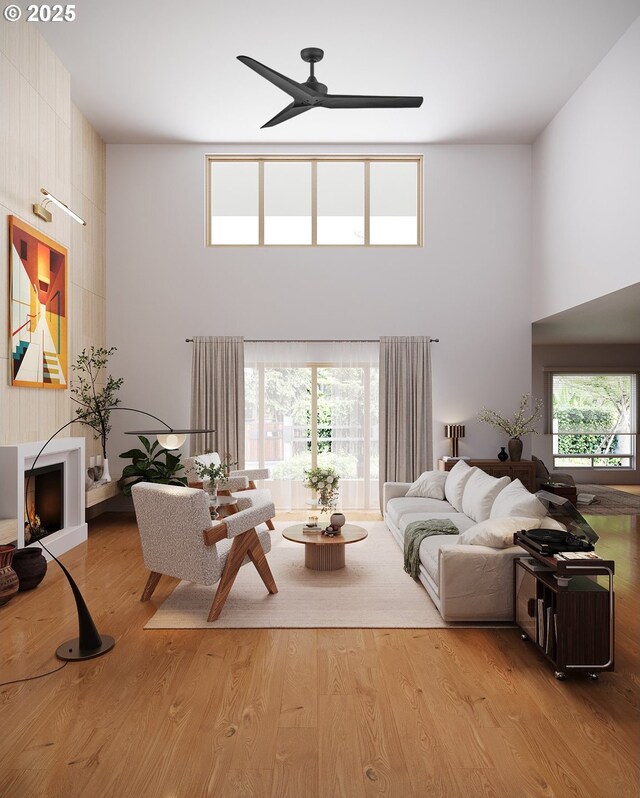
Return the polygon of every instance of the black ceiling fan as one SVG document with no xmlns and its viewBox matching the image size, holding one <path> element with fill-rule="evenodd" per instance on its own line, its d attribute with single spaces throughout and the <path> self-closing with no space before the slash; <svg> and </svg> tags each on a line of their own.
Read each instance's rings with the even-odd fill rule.
<svg viewBox="0 0 640 798">
<path fill-rule="evenodd" d="M 292 97 L 294 101 L 261 127 L 272 127 L 315 107 L 336 108 L 411 108 L 420 107 L 423 101 L 423 97 L 411 96 L 328 95 L 327 86 L 317 81 L 314 74 L 314 64 L 322 60 L 324 53 L 322 49 L 310 47 L 301 50 L 301 58 L 310 65 L 310 77 L 303 83 L 299 83 L 247 56 L 239 55 L 238 59 L 256 72 Z"/>
</svg>

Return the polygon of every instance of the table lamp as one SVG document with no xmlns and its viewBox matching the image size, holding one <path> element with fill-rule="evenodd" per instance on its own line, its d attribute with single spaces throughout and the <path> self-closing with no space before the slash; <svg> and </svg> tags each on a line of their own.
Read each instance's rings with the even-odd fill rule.
<svg viewBox="0 0 640 798">
<path fill-rule="evenodd" d="M 465 426 L 460 424 L 445 424 L 445 437 L 451 439 L 451 458 L 458 458 L 458 439 L 465 437 Z"/>
</svg>

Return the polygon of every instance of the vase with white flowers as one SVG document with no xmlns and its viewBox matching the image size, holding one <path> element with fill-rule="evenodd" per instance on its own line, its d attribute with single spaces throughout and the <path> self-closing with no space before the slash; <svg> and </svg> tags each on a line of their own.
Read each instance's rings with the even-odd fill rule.
<svg viewBox="0 0 640 798">
<path fill-rule="evenodd" d="M 505 432 L 510 436 L 508 443 L 509 455 L 512 461 L 520 461 L 523 447 L 521 436 L 529 433 L 539 434 L 535 427 L 541 416 L 543 407 L 542 400 L 533 398 L 530 394 L 524 393 L 521 398 L 518 409 L 511 418 L 502 416 L 498 412 L 484 408 L 478 413 L 477 418 L 480 422 L 488 423 Z"/>
<path fill-rule="evenodd" d="M 305 486 L 315 492 L 316 497 L 315 501 L 321 509 L 322 513 L 335 510 L 337 503 L 339 492 L 338 484 L 339 482 L 339 476 L 332 466 L 319 466 L 311 469 L 305 470 Z"/>
</svg>

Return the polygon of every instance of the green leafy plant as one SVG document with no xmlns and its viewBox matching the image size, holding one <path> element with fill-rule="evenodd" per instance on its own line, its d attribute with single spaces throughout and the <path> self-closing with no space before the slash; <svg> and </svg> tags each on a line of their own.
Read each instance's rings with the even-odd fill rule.
<svg viewBox="0 0 640 798">
<path fill-rule="evenodd" d="M 204 481 L 205 478 L 213 481 L 223 481 L 228 478 L 232 466 L 237 465 L 237 461 L 232 461 L 230 453 L 227 453 L 223 461 L 219 464 L 205 464 L 195 461 L 195 467 L 198 474 Z"/>
<path fill-rule="evenodd" d="M 74 374 L 71 383 L 71 398 L 77 405 L 75 412 L 78 420 L 93 429 L 95 439 L 100 440 L 103 456 L 107 458 L 106 443 L 111 430 L 110 421 L 110 411 L 120 403 L 117 393 L 125 380 L 108 375 L 101 386 L 103 379 L 102 373 L 106 367 L 111 356 L 117 351 L 117 347 L 105 348 L 91 346 L 89 350 L 83 349 L 72 366 Z"/>
<path fill-rule="evenodd" d="M 533 433 L 538 435 L 535 424 L 539 421 L 544 403 L 539 399 L 533 399 L 530 395 L 525 393 L 521 398 L 518 410 L 514 414 L 512 418 L 502 416 L 495 411 L 484 408 L 478 413 L 477 418 L 480 422 L 488 423 L 507 433 L 511 437 L 518 438 L 525 434 Z M 530 408 L 527 412 L 527 407 L 530 403 Z"/>
<path fill-rule="evenodd" d="M 134 461 L 125 467 L 118 485 L 124 495 L 130 496 L 132 486 L 140 482 L 148 482 L 172 485 L 187 486 L 187 478 L 175 476 L 183 467 L 180 453 L 176 454 L 162 448 L 156 440 L 153 444 L 144 436 L 140 435 L 138 437 L 144 449 L 132 449 L 118 455 L 122 458 Z"/>
<path fill-rule="evenodd" d="M 565 410 L 556 410 L 554 415 L 558 423 L 558 454 L 566 455 L 579 454 L 609 454 L 617 452 L 618 438 L 614 432 L 598 434 L 595 430 L 615 429 L 615 419 L 612 413 L 608 411 L 582 408 L 569 408 Z M 621 459 L 610 461 L 610 465 L 622 465 Z"/>
<path fill-rule="evenodd" d="M 339 482 L 339 476 L 335 470 L 329 466 L 318 466 L 315 468 L 305 470 L 305 486 L 316 492 L 317 502 L 321 508 L 321 512 L 325 512 L 332 511 L 336 509 L 339 492 L 338 484 Z"/>
</svg>

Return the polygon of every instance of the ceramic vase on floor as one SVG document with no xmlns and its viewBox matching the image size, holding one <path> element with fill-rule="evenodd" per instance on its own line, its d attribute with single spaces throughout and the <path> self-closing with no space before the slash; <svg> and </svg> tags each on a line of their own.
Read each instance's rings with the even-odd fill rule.
<svg viewBox="0 0 640 798">
<path fill-rule="evenodd" d="M 47 570 L 47 563 L 42 551 L 39 547 L 31 547 L 16 550 L 13 556 L 12 566 L 19 580 L 19 590 L 21 591 L 34 589 L 43 579 Z"/>
<path fill-rule="evenodd" d="M 516 462 L 521 460 L 522 453 L 523 447 L 523 443 L 521 439 L 517 437 L 511 437 L 508 442 L 509 456 L 512 461 Z"/>
<path fill-rule="evenodd" d="M 18 576 L 12 567 L 12 561 L 15 551 L 15 547 L 12 543 L 5 545 L 0 545 L 0 606 L 6 603 L 18 592 L 19 586 Z"/>
</svg>

